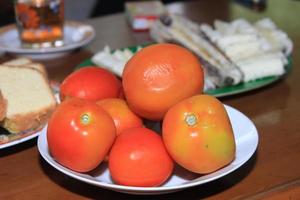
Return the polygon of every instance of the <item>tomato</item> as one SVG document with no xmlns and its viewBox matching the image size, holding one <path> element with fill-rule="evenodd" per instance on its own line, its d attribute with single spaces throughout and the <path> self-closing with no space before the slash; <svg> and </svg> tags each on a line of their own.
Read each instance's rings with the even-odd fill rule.
<svg viewBox="0 0 300 200">
<path fill-rule="evenodd" d="M 129 105 L 134 112 L 143 117 L 152 120 L 161 120 L 168 109 L 177 102 L 181 100 L 197 94 L 202 93 L 204 80 L 202 66 L 197 57 L 192 54 L 189 50 L 174 44 L 155 44 L 144 48 L 136 53 L 126 64 L 122 76 L 122 80 L 124 92 Z"/>
<path fill-rule="evenodd" d="M 125 100 L 116 98 L 109 98 L 98 101 L 97 104 L 99 105 L 113 118 L 116 128 L 117 132 L 117 136 L 118 135 L 123 131 L 128 128 L 141 127 L 143 126 L 143 122 L 142 119 L 132 112 L 128 106 Z"/>
<path fill-rule="evenodd" d="M 124 91 L 122 86 L 122 84 L 120 90 L 118 97 L 118 98 L 126 100 L 125 99 Z"/>
<path fill-rule="evenodd" d="M 143 187 L 158 186 L 165 182 L 171 174 L 173 169 L 174 164 L 167 152 L 160 136 L 150 129 L 144 128 L 134 128 L 130 129 L 127 129 L 118 136 L 113 146 L 109 155 L 109 170 L 113 180 L 119 184 L 131 186 L 141 186 Z"/>
<path fill-rule="evenodd" d="M 60 90 L 60 96 L 62 100 L 68 97 L 76 97 L 84 99 L 96 101 L 101 99 L 118 97 L 121 89 L 121 82 L 112 73 L 105 69 L 99 67 L 95 67 L 89 66 L 91 67 L 86 67 L 75 71 L 65 78 L 61 85 Z"/>
<path fill-rule="evenodd" d="M 179 165 L 193 172 L 204 174 L 212 172 L 230 163 L 235 158 L 235 141 L 231 124 L 226 111 L 222 103 L 214 97 L 206 95 L 197 95 L 182 101 L 171 107 L 165 116 L 163 121 L 162 130 L 163 140 L 170 155 Z"/>
<path fill-rule="evenodd" d="M 62 165 L 75 171 L 82 172 L 90 171 L 99 165 L 109 151 L 111 146 L 113 143 L 116 136 L 116 131 L 114 123 L 111 117 L 99 106 L 94 102 L 76 98 L 69 98 L 58 106 L 49 120 L 47 131 L 47 139 L 50 152 L 54 159 Z"/>
</svg>

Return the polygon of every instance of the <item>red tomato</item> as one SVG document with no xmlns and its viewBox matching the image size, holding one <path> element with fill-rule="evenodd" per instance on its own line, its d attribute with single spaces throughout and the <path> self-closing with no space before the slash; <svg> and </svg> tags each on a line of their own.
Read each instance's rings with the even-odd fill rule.
<svg viewBox="0 0 300 200">
<path fill-rule="evenodd" d="M 88 67 L 82 68 L 72 73 L 67 77 L 63 81 L 60 88 L 60 96 L 63 101 L 67 97 L 76 97 L 84 99 L 96 101 L 101 99 L 118 97 L 121 90 L 121 82 L 112 73 L 105 69 L 97 67 L 92 67 Z"/>
<path fill-rule="evenodd" d="M 138 115 L 151 120 L 161 120 L 170 107 L 179 101 L 197 94 L 202 93 L 204 80 L 203 70 L 198 58 L 185 48 L 172 44 L 154 44 L 146 47 L 136 53 L 127 63 L 123 71 L 122 80 L 125 96 L 130 108 Z"/>
<path fill-rule="evenodd" d="M 99 105 L 113 118 L 116 128 L 117 132 L 117 136 L 118 135 L 123 131 L 129 128 L 139 127 L 143 127 L 143 123 L 142 119 L 132 112 L 128 106 L 125 100 L 117 98 L 109 98 L 98 101 L 97 104 Z"/>
<path fill-rule="evenodd" d="M 164 142 L 168 151 L 173 159 L 181 166 L 193 172 L 204 174 L 212 172 L 230 163 L 235 158 L 235 141 L 231 124 L 226 111 L 222 103 L 214 97 L 206 95 L 198 95 L 182 101 L 170 108 L 164 118 L 162 129 Z"/>
<path fill-rule="evenodd" d="M 132 128 L 124 131 L 118 136 L 113 146 L 109 155 L 109 169 L 112 177 L 115 182 L 122 185 L 147 187 L 152 186 L 158 186 L 165 182 L 171 174 L 173 169 L 174 164 L 167 152 L 160 136 L 150 129 L 144 128 Z"/>
<path fill-rule="evenodd" d="M 118 98 L 126 100 L 125 99 L 125 97 L 123 88 L 121 85 L 120 91 L 118 97 Z"/>
<path fill-rule="evenodd" d="M 47 138 L 49 149 L 51 154 L 57 162 L 75 171 L 82 172 L 86 172 L 92 170 L 100 164 L 108 152 L 116 136 L 116 131 L 114 123 L 111 117 L 99 106 L 94 102 L 84 100 L 77 98 L 70 98 L 60 104 L 53 113 L 48 123 Z"/>
</svg>

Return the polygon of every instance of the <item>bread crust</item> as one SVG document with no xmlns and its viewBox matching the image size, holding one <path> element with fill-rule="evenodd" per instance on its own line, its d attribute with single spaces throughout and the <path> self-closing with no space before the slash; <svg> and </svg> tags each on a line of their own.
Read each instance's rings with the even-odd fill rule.
<svg viewBox="0 0 300 200">
<path fill-rule="evenodd" d="M 2 119 L 1 126 L 8 130 L 9 132 L 19 134 L 23 134 L 25 133 L 34 131 L 39 129 L 43 127 L 47 122 L 55 108 L 57 103 L 51 89 L 48 78 L 47 78 L 46 74 L 35 68 L 30 67 L 26 67 L 15 65 L 8 66 L 6 65 L 0 65 L 0 67 L 26 68 L 35 71 L 40 74 L 44 81 L 48 86 L 48 90 L 51 95 L 53 102 L 49 105 L 42 109 L 37 110 L 39 111 L 34 111 L 22 114 L 19 114 L 11 116 L 4 116 L 4 119 Z M 6 112 L 7 104 L 5 100 L 4 102 L 5 104 L 5 114 Z M 0 105 L 2 108 L 1 103 L 1 99 L 0 101 Z M 3 96 L 4 101 L 5 99 L 5 96 Z M 0 111 L 0 116 L 1 114 L 1 109 Z M 4 105 L 3 102 L 2 100 L 2 104 Z"/>
<path fill-rule="evenodd" d="M 6 65 L 17 65 L 21 66 L 19 65 L 24 65 L 24 61 L 25 63 L 26 64 L 33 63 L 33 60 L 29 58 L 25 57 L 18 57 L 20 58 L 15 58 L 11 60 L 7 61 L 1 64 Z M 23 63 L 21 64 L 18 62 L 23 61 Z"/>
<path fill-rule="evenodd" d="M 4 66 L 9 67 L 22 68 L 26 68 L 35 70 L 42 74 L 43 76 L 47 78 L 48 76 L 47 72 L 45 68 L 42 64 L 36 63 L 30 63 L 32 64 L 21 65 L 23 66 L 15 65 L 1 65 Z M 36 66 L 33 66 L 34 65 Z"/>
<path fill-rule="evenodd" d="M 11 118 L 6 118 L 3 120 L 3 124 L 2 126 L 12 133 L 25 133 L 29 131 L 33 131 L 42 128 L 47 122 L 50 117 L 56 106 L 56 104 L 51 105 L 51 106 L 38 111 L 39 112 L 33 112 L 27 113 L 23 115 L 16 115 L 9 117 Z"/>
<path fill-rule="evenodd" d="M 39 71 L 41 73 L 46 77 L 48 77 L 48 75 L 45 67 L 43 67 L 45 66 L 39 63 L 32 63 L 27 65 L 25 65 L 21 67 L 29 68 Z"/>
<path fill-rule="evenodd" d="M 40 63 L 35 62 L 34 63 L 31 59 L 27 58 L 22 57 L 24 58 L 19 58 L 11 60 L 2 64 L 3 65 L 5 66 L 16 67 L 31 68 L 39 71 L 40 72 L 46 77 L 48 76 L 47 71 L 44 65 Z M 24 64 L 19 64 L 15 63 L 19 60 L 24 60 L 28 63 Z"/>
<path fill-rule="evenodd" d="M 6 116 L 7 102 L 5 98 L 3 96 L 1 90 L 0 91 L 0 121 L 2 121 Z"/>
</svg>

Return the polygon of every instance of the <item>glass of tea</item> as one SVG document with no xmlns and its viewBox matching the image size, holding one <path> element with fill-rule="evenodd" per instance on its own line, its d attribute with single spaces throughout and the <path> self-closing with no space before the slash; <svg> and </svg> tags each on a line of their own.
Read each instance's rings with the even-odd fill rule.
<svg viewBox="0 0 300 200">
<path fill-rule="evenodd" d="M 64 0 L 15 0 L 15 6 L 16 22 L 22 47 L 27 48 L 37 48 L 58 47 L 63 45 L 63 37 L 64 15 Z"/>
</svg>

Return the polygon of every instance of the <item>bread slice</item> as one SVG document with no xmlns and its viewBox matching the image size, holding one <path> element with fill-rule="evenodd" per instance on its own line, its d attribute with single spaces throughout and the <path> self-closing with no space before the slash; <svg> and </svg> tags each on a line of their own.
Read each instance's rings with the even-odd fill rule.
<svg viewBox="0 0 300 200">
<path fill-rule="evenodd" d="M 19 58 L 18 58 L 11 60 L 10 60 L 4 63 L 1 64 L 6 65 L 20 66 L 32 63 L 33 61 L 31 59 L 23 57 Z"/>
<path fill-rule="evenodd" d="M 2 122 L 2 126 L 12 133 L 17 133 L 35 130 L 45 125 L 52 112 L 55 108 L 56 104 L 55 98 L 52 92 L 48 81 L 44 75 L 37 69 L 30 68 L 21 66 L 12 66 L 0 65 L 0 89 L 4 98 L 7 102 L 5 119 Z"/>
<path fill-rule="evenodd" d="M 17 67 L 21 67 L 32 68 L 37 70 L 41 72 L 41 73 L 47 77 L 47 72 L 45 66 L 40 63 L 33 62 L 31 59 L 23 57 L 19 58 L 17 58 L 4 63 L 3 64 L 3 65 Z"/>
<path fill-rule="evenodd" d="M 0 121 L 1 121 L 5 118 L 6 114 L 6 106 L 7 108 L 6 104 L 6 101 L 3 96 L 1 90 L 0 91 Z"/>
</svg>

